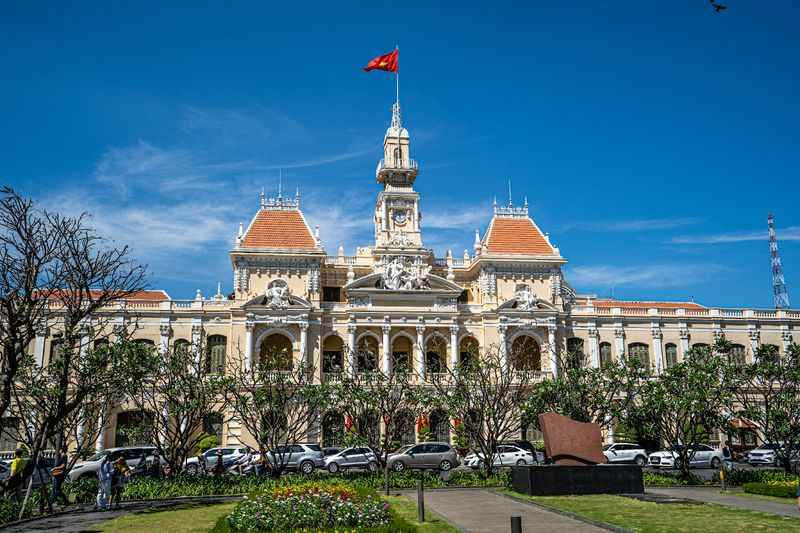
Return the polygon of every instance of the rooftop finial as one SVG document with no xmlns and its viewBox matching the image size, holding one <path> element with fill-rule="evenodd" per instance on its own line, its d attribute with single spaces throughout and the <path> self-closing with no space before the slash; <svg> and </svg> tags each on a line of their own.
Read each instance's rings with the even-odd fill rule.
<svg viewBox="0 0 800 533">
<path fill-rule="evenodd" d="M 508 182 L 508 206 L 511 207 L 512 205 L 512 195 L 511 180 L 509 177 Z"/>
<path fill-rule="evenodd" d="M 259 196 L 260 202 L 260 206 L 262 209 L 265 205 L 265 196 L 264 189 L 263 186 Z"/>
<path fill-rule="evenodd" d="M 278 195 L 278 199 L 281 199 L 282 197 L 282 169 L 279 169 L 279 184 Z"/>
<path fill-rule="evenodd" d="M 392 115 L 391 128 L 399 131 L 402 126 L 401 114 L 399 102 L 395 102 L 392 106 Z"/>
</svg>

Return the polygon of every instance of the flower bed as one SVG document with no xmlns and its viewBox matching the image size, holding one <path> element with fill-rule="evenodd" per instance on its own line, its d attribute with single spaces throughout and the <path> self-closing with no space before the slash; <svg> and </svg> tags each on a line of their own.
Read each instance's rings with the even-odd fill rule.
<svg viewBox="0 0 800 533">
<path fill-rule="evenodd" d="M 388 503 L 382 501 L 372 492 L 362 492 L 345 485 L 308 484 L 304 486 L 290 487 L 279 487 L 253 499 L 248 499 L 238 505 L 227 519 L 231 530 L 245 532 L 269 531 L 328 530 L 346 528 L 354 528 L 358 531 L 386 526 L 393 520 Z"/>
<path fill-rule="evenodd" d="M 795 498 L 797 494 L 798 482 L 786 481 L 773 481 L 771 482 L 763 482 L 745 483 L 743 486 L 744 491 L 748 493 L 785 498 Z"/>
</svg>

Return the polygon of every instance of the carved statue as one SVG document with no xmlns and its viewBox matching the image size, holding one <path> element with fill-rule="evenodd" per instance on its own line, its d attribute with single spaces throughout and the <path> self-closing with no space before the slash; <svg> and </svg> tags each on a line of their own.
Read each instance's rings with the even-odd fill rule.
<svg viewBox="0 0 800 533">
<path fill-rule="evenodd" d="M 420 272 L 414 272 L 407 268 L 402 257 L 396 257 L 387 263 L 381 279 L 383 288 L 390 290 L 417 290 L 430 289 L 430 285 L 427 279 L 427 276 Z"/>
<path fill-rule="evenodd" d="M 267 299 L 266 304 L 271 308 L 284 308 L 288 307 L 289 303 L 290 290 L 287 284 L 281 280 L 278 280 L 271 282 L 265 293 Z"/>
<path fill-rule="evenodd" d="M 516 286 L 515 298 L 517 302 L 516 309 L 526 311 L 537 309 L 537 304 L 538 300 L 536 296 L 528 285 L 521 284 Z"/>
</svg>

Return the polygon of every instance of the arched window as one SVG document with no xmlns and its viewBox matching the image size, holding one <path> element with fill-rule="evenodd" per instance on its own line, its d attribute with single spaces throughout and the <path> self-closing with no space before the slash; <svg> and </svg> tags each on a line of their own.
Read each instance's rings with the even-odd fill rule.
<svg viewBox="0 0 800 533">
<path fill-rule="evenodd" d="M 342 414 L 337 411 L 329 411 L 323 416 L 322 423 L 322 445 L 325 447 L 337 447 L 344 444 L 344 418 Z"/>
<path fill-rule="evenodd" d="M 541 371 L 541 353 L 539 344 L 533 337 L 526 335 L 522 335 L 514 339 L 508 359 L 513 369 L 519 371 Z"/>
<path fill-rule="evenodd" d="M 396 415 L 393 420 L 392 437 L 393 444 L 398 447 L 407 444 L 413 444 L 415 441 L 415 419 L 412 413 L 406 410 L 403 410 Z"/>
<path fill-rule="evenodd" d="M 215 373 L 219 374 L 224 373 L 226 361 L 226 350 L 227 340 L 225 336 L 221 335 L 212 335 L 208 337 L 207 344 L 207 349 L 205 365 L 205 369 L 207 373 Z"/>
<path fill-rule="evenodd" d="M 710 354 L 710 345 L 706 343 L 696 343 L 691 346 L 691 348 L 695 349 L 696 352 L 706 354 Z"/>
<path fill-rule="evenodd" d="M 125 411 L 118 414 L 116 418 L 115 447 L 138 446 L 151 444 L 151 437 L 154 421 L 152 413 L 140 411 Z"/>
<path fill-rule="evenodd" d="M 445 362 L 446 358 L 447 348 L 445 340 L 438 336 L 432 336 L 427 341 L 425 353 L 425 359 L 426 375 L 440 374 L 446 372 L 446 366 Z"/>
<path fill-rule="evenodd" d="M 677 347 L 674 343 L 669 343 L 665 345 L 665 358 L 666 368 L 669 368 L 677 364 Z"/>
<path fill-rule="evenodd" d="M 731 347 L 730 357 L 732 362 L 737 365 L 742 366 L 746 363 L 746 350 L 744 345 L 738 344 L 733 344 Z"/>
<path fill-rule="evenodd" d="M 355 421 L 357 435 L 363 438 L 371 445 L 377 444 L 380 437 L 380 425 L 378 412 L 368 412 L 366 413 L 362 413 Z"/>
<path fill-rule="evenodd" d="M 330 335 L 323 341 L 323 373 L 328 374 L 337 374 L 343 371 L 343 343 L 341 338 L 336 335 Z"/>
<path fill-rule="evenodd" d="M 267 336 L 261 343 L 259 355 L 259 362 L 262 367 L 268 370 L 285 371 L 291 371 L 293 367 L 293 350 L 291 340 L 286 336 L 279 333 L 274 333 Z"/>
<path fill-rule="evenodd" d="M 612 353 L 611 344 L 607 342 L 601 342 L 599 346 L 599 362 L 601 367 L 611 363 L 612 359 Z"/>
<path fill-rule="evenodd" d="M 632 343 L 628 345 L 628 355 L 639 360 L 644 370 L 649 373 L 651 369 L 649 355 L 649 348 L 647 344 L 641 343 Z"/>
<path fill-rule="evenodd" d="M 566 363 L 568 368 L 579 368 L 583 365 L 585 357 L 584 350 L 584 340 L 577 337 L 573 337 L 568 339 L 567 340 L 567 346 Z"/>
<path fill-rule="evenodd" d="M 378 368 L 378 359 L 379 349 L 378 342 L 373 336 L 365 335 L 360 338 L 358 342 L 356 358 L 357 372 L 363 373 L 368 372 L 375 372 Z"/>
<path fill-rule="evenodd" d="M 177 353 L 188 353 L 190 349 L 190 344 L 188 340 L 184 339 L 176 339 L 173 344 L 173 351 Z"/>
<path fill-rule="evenodd" d="M 215 412 L 206 415 L 203 419 L 203 432 L 209 435 L 213 435 L 216 437 L 218 446 L 223 444 L 223 423 L 224 419 L 222 414 Z"/>
<path fill-rule="evenodd" d="M 53 364 L 63 359 L 63 340 L 60 338 L 54 338 L 51 342 L 50 350 L 49 363 Z"/>
<path fill-rule="evenodd" d="M 411 371 L 411 362 L 412 346 L 410 340 L 404 336 L 395 337 L 392 347 L 392 370 L 394 371 L 407 373 Z"/>
<path fill-rule="evenodd" d="M 531 442 L 543 439 L 542 438 L 542 434 L 540 431 L 536 430 L 528 415 L 522 415 L 521 419 L 520 432 L 520 438 L 527 441 Z"/>
<path fill-rule="evenodd" d="M 474 337 L 468 336 L 461 340 L 459 348 L 459 365 L 468 365 L 478 360 L 479 356 L 479 343 Z"/>
<path fill-rule="evenodd" d="M 779 347 L 774 344 L 762 344 L 759 348 L 758 354 L 761 359 L 767 359 L 775 361 L 779 358 Z"/>
<path fill-rule="evenodd" d="M 450 424 L 446 413 L 441 410 L 434 410 L 429 417 L 430 429 L 431 435 L 435 441 L 450 443 Z"/>
</svg>

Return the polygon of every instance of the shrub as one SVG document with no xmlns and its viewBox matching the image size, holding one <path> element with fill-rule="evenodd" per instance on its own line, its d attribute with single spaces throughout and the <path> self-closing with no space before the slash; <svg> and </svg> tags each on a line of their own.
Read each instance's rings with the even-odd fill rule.
<svg viewBox="0 0 800 533">
<path fill-rule="evenodd" d="M 798 483 L 789 481 L 775 481 L 771 482 L 761 482 L 745 483 L 743 486 L 744 491 L 748 493 L 770 496 L 785 498 L 795 498 L 798 490 Z"/>
<path fill-rule="evenodd" d="M 98 491 L 98 481 L 96 477 L 90 476 L 85 476 L 75 481 L 68 482 L 63 485 L 63 490 L 69 500 L 75 503 L 85 504 L 94 502 Z"/>
<path fill-rule="evenodd" d="M 710 482 L 706 482 L 694 476 L 687 479 L 682 477 L 676 473 L 664 473 L 644 472 L 643 477 L 645 486 L 664 486 L 687 485 L 697 485 L 710 484 Z"/>
<path fill-rule="evenodd" d="M 736 486 L 740 486 L 749 483 L 768 483 L 774 481 L 798 481 L 800 478 L 797 474 L 788 474 L 784 471 L 770 470 L 746 470 L 738 469 L 726 472 L 726 481 L 729 485 Z"/>
</svg>

